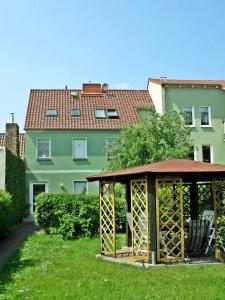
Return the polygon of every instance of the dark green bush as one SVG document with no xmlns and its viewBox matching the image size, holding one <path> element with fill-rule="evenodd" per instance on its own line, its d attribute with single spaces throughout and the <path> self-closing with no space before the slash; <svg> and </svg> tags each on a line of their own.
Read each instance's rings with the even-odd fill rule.
<svg viewBox="0 0 225 300">
<path fill-rule="evenodd" d="M 4 237 L 7 233 L 13 222 L 13 205 L 12 196 L 7 192 L 3 190 L 0 190 L 0 237 Z"/>
<path fill-rule="evenodd" d="M 123 198 L 116 198 L 115 201 L 115 214 L 117 229 L 119 229 L 121 231 L 125 231 L 126 225 L 126 223 L 127 207 L 126 200 Z"/>
<path fill-rule="evenodd" d="M 71 239 L 80 236 L 92 236 L 98 231 L 99 221 L 99 203 L 98 196 L 94 195 L 90 195 L 83 193 L 42 193 L 37 196 L 36 201 L 35 222 L 41 227 L 48 233 L 52 232 L 52 231 L 61 233 L 65 239 Z"/>
</svg>

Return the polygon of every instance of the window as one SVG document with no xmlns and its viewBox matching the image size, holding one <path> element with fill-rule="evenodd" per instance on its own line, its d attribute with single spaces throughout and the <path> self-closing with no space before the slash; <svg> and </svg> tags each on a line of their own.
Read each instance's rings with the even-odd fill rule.
<svg viewBox="0 0 225 300">
<path fill-rule="evenodd" d="M 96 108 L 95 113 L 96 118 L 106 118 L 106 110 L 104 109 L 97 109 Z"/>
<path fill-rule="evenodd" d="M 49 159 L 51 156 L 51 148 L 50 139 L 46 139 L 42 138 L 44 139 L 37 139 L 37 158 L 40 159 Z"/>
<path fill-rule="evenodd" d="M 113 149 L 115 145 L 116 141 L 116 138 L 109 137 L 107 138 L 106 139 L 106 146 L 107 154 L 107 158 L 110 159 L 114 157 Z"/>
<path fill-rule="evenodd" d="M 210 107 L 200 107 L 200 116 L 201 126 L 211 126 L 211 118 Z"/>
<path fill-rule="evenodd" d="M 184 107 L 183 111 L 184 113 L 184 117 L 186 127 L 187 126 L 194 126 L 194 108 L 192 107 Z"/>
<path fill-rule="evenodd" d="M 58 115 L 57 110 L 58 109 L 47 109 L 47 113 L 46 113 L 48 117 L 53 117 Z"/>
<path fill-rule="evenodd" d="M 211 163 L 212 161 L 212 154 L 211 147 L 212 149 L 211 145 L 202 145 L 202 158 L 203 162 Z"/>
<path fill-rule="evenodd" d="M 108 109 L 107 112 L 107 117 L 113 119 L 117 119 L 118 118 L 118 114 L 116 110 L 114 109 Z"/>
<path fill-rule="evenodd" d="M 77 193 L 87 192 L 87 182 L 85 181 L 74 181 L 74 192 Z"/>
<path fill-rule="evenodd" d="M 80 109 L 71 109 L 71 115 L 72 117 L 76 117 L 80 116 Z"/>
<path fill-rule="evenodd" d="M 86 159 L 87 157 L 87 140 L 85 139 L 74 139 L 73 142 L 73 155 L 74 159 Z"/>
</svg>

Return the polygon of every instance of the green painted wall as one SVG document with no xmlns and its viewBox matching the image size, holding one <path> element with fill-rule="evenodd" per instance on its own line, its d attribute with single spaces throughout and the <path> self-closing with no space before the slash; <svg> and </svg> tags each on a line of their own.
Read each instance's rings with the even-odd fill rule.
<svg viewBox="0 0 225 300">
<path fill-rule="evenodd" d="M 213 145 L 213 163 L 221 163 L 225 164 L 225 145 L 223 129 L 223 119 L 225 119 L 225 91 L 219 88 L 201 87 L 193 87 L 195 88 L 189 87 L 166 87 L 166 110 L 173 110 L 183 112 L 183 106 L 193 106 L 195 115 L 195 127 L 191 131 L 191 136 L 193 143 L 196 147 L 196 155 L 197 160 L 202 161 L 202 152 L 201 145 L 205 144 L 209 144 Z M 200 114 L 199 107 L 202 106 L 211 106 L 211 112 L 212 128 L 204 128 L 200 126 Z"/>
<path fill-rule="evenodd" d="M 57 192 L 64 191 L 73 192 L 73 180 L 85 180 L 85 177 L 96 174 L 96 172 L 101 171 L 106 166 L 108 162 L 106 154 L 106 137 L 118 137 L 118 131 L 38 131 L 26 131 L 26 180 L 28 200 L 30 196 L 30 183 L 37 181 L 48 181 L 48 192 Z M 51 138 L 51 160 L 42 161 L 36 159 L 36 138 Z M 72 153 L 73 149 L 72 144 L 72 140 L 75 138 L 87 138 L 87 160 L 73 160 Z M 88 183 L 87 189 L 89 193 L 98 193 L 98 183 Z"/>
</svg>

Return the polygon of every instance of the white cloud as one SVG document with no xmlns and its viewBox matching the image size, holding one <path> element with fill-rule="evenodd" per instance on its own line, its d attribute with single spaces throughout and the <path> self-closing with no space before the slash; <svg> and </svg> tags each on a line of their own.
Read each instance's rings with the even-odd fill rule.
<svg viewBox="0 0 225 300">
<path fill-rule="evenodd" d="M 117 89 L 128 89 L 130 84 L 128 82 L 124 82 L 122 83 L 118 83 L 113 85 L 112 88 Z"/>
</svg>

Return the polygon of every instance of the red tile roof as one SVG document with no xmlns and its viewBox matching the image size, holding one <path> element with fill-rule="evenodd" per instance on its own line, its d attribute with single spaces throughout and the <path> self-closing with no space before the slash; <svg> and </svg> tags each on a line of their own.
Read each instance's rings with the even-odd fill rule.
<svg viewBox="0 0 225 300">
<path fill-rule="evenodd" d="M 151 98 L 147 90 L 109 90 L 108 92 L 100 94 L 84 94 L 79 90 L 72 90 L 63 89 L 59 90 L 31 90 L 30 95 L 26 118 L 25 127 L 26 130 L 93 130 L 101 130 L 120 129 L 131 123 L 139 123 L 138 113 L 138 109 L 145 108 L 149 108 L 153 106 Z M 95 108 L 110 109 L 116 109 L 119 115 L 119 119 L 95 119 Z M 58 109 L 58 117 L 46 117 L 46 111 L 50 108 Z M 70 117 L 70 111 L 73 108 L 80 108 L 80 117 Z M 79 96 L 75 97 L 71 96 L 71 92 L 77 92 Z"/>
<path fill-rule="evenodd" d="M 161 173 L 159 174 L 168 173 L 172 173 L 170 174 L 177 173 L 213 173 L 224 172 L 225 176 L 225 165 L 219 164 L 213 164 L 197 161 L 188 160 L 182 159 L 176 159 L 172 160 L 166 160 L 154 163 L 126 169 L 117 171 L 102 173 L 86 178 L 90 181 L 95 181 L 108 178 L 119 177 L 136 174 L 149 173 Z"/>
<path fill-rule="evenodd" d="M 215 86 L 217 85 L 221 87 L 225 87 L 225 80 L 192 80 L 174 79 L 170 79 L 166 78 L 165 80 L 160 78 L 149 78 L 148 81 L 149 82 L 155 83 L 161 85 L 165 84 L 176 85 L 210 85 Z"/>
<path fill-rule="evenodd" d="M 23 160 L 25 157 L 25 134 L 19 134 L 20 150 L 20 156 Z M 0 147 L 4 147 L 5 145 L 5 133 L 0 133 Z"/>
</svg>

